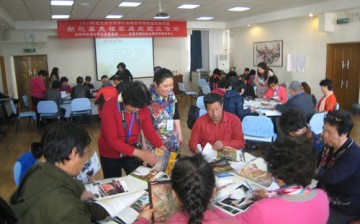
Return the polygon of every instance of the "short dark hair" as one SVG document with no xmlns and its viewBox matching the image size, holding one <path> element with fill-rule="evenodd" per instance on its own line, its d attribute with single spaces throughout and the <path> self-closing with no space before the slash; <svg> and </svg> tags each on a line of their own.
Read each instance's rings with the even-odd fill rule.
<svg viewBox="0 0 360 224">
<path fill-rule="evenodd" d="M 324 119 L 324 123 L 328 123 L 331 126 L 336 127 L 336 129 L 339 135 L 346 134 L 347 134 L 348 137 L 353 127 L 353 121 L 351 115 L 348 111 L 342 110 L 336 110 L 328 112 Z"/>
<path fill-rule="evenodd" d="M 216 68 L 213 70 L 213 74 L 218 74 L 219 76 L 221 72 L 220 69 Z"/>
<path fill-rule="evenodd" d="M 108 78 L 108 76 L 107 75 L 103 75 L 102 77 L 101 75 L 101 79 Z"/>
<path fill-rule="evenodd" d="M 121 62 L 117 65 L 117 69 L 119 69 L 119 67 L 122 67 L 124 70 L 126 67 L 125 63 Z"/>
<path fill-rule="evenodd" d="M 315 171 L 317 160 L 317 156 L 316 152 L 311 143 L 309 139 L 305 137 L 294 137 L 287 136 L 278 138 L 274 144 L 272 144 L 267 154 L 265 159 L 268 164 L 268 171 L 275 177 L 280 179 L 285 182 L 286 185 L 297 185 L 308 186 L 311 182 Z"/>
<path fill-rule="evenodd" d="M 154 82 L 158 85 L 160 85 L 165 79 L 169 78 L 173 78 L 173 75 L 171 71 L 165 68 L 163 68 L 159 69 L 159 70 L 155 72 L 154 76 L 153 81 Z"/>
<path fill-rule="evenodd" d="M 69 160 L 69 156 L 72 152 L 73 148 L 76 147 L 79 154 L 83 157 L 85 148 L 89 145 L 91 140 L 89 135 L 82 127 L 75 124 L 61 121 L 52 124 L 47 127 L 43 133 L 41 142 L 43 147 L 43 152 L 47 162 L 54 164 L 57 162 L 63 162 Z"/>
<path fill-rule="evenodd" d="M 228 88 L 230 84 L 229 85 L 229 80 L 225 79 L 221 80 L 218 82 L 218 88 L 226 88 L 227 89 Z"/>
<path fill-rule="evenodd" d="M 68 78 L 64 76 L 62 78 L 61 76 L 60 83 L 67 82 L 68 82 Z"/>
<path fill-rule="evenodd" d="M 62 86 L 61 85 L 60 81 L 56 80 L 54 80 L 52 84 L 52 89 L 58 89 Z"/>
<path fill-rule="evenodd" d="M 249 75 L 256 75 L 256 72 L 253 68 L 251 71 L 250 69 Z"/>
<path fill-rule="evenodd" d="M 278 84 L 278 78 L 274 75 L 270 77 L 269 77 L 267 82 L 268 84 L 269 87 L 270 85 L 271 84 L 276 84 L 274 85 Z"/>
<path fill-rule="evenodd" d="M 305 127 L 307 124 L 306 116 L 305 113 L 300 110 L 292 108 L 289 109 L 282 113 L 279 120 L 280 126 L 285 133 L 293 132 Z"/>
<path fill-rule="evenodd" d="M 197 224 L 202 223 L 203 215 L 207 209 L 210 203 L 215 185 L 215 179 L 214 174 L 213 167 L 203 159 L 201 155 L 194 155 L 196 156 L 180 158 L 176 163 L 172 171 L 171 180 L 172 185 L 172 189 L 176 192 L 177 196 L 181 202 L 183 211 L 188 214 L 189 218 L 188 223 Z"/>
<path fill-rule="evenodd" d="M 48 77 L 48 72 L 47 71 L 42 69 L 43 70 L 39 70 L 38 72 L 38 76 L 40 76 L 40 75 L 44 77 Z"/>
<path fill-rule="evenodd" d="M 86 76 L 85 79 L 87 81 L 91 81 L 93 79 L 89 76 Z"/>
<path fill-rule="evenodd" d="M 241 92 L 243 88 L 244 90 L 246 86 L 246 85 L 244 81 L 240 80 L 236 81 L 232 86 L 232 90 L 236 91 L 237 92 Z"/>
<path fill-rule="evenodd" d="M 325 80 L 321 80 L 319 84 L 321 86 L 327 86 L 328 90 L 333 90 L 333 85 L 332 81 L 328 79 L 323 79 Z"/>
<path fill-rule="evenodd" d="M 206 109 L 208 104 L 212 104 L 217 102 L 221 104 L 222 106 L 223 102 L 223 96 L 222 98 L 219 94 L 215 93 L 209 93 L 205 95 L 203 99 L 205 107 Z"/>
<path fill-rule="evenodd" d="M 136 108 L 144 108 L 145 106 L 150 104 L 150 101 L 151 97 L 150 93 L 143 82 L 139 81 L 133 81 L 135 82 L 126 83 L 124 87 L 124 89 L 122 93 L 123 102 L 125 105 L 129 105 Z"/>
<path fill-rule="evenodd" d="M 79 76 L 78 76 L 76 80 L 77 85 L 78 84 L 82 84 L 84 82 L 83 77 Z"/>
<path fill-rule="evenodd" d="M 250 71 L 249 68 L 246 67 L 244 70 L 245 71 Z"/>
<path fill-rule="evenodd" d="M 43 156 L 42 144 L 39 142 L 33 142 L 31 145 L 31 152 L 33 156 L 37 159 L 38 159 L 42 156 Z"/>
</svg>

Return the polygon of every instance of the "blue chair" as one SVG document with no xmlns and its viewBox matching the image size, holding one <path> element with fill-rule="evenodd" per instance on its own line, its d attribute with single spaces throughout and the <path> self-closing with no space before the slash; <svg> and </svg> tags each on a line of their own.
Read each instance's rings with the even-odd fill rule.
<svg viewBox="0 0 360 224">
<path fill-rule="evenodd" d="M 322 112 L 320 113 L 315 113 L 311 118 L 309 122 L 309 124 L 311 131 L 318 135 L 322 133 L 324 124 L 324 119 L 327 112 Z"/>
<path fill-rule="evenodd" d="M 190 96 L 191 98 L 191 102 L 192 104 L 192 99 L 197 97 L 197 93 L 195 92 L 190 91 L 186 91 L 185 86 L 183 83 L 178 83 L 179 90 L 181 93 L 180 104 L 182 100 L 183 95 L 184 96 L 186 97 L 185 105 L 187 102 L 187 97 Z"/>
<path fill-rule="evenodd" d="M 57 104 L 53 101 L 51 100 L 47 100 L 45 101 L 40 101 L 37 106 L 37 111 L 39 115 L 40 119 L 40 121 L 42 120 L 46 121 L 46 119 L 58 119 L 60 118 Z"/>
<path fill-rule="evenodd" d="M 202 89 L 202 93 L 205 95 L 211 92 L 210 86 L 207 84 L 206 84 L 201 87 Z"/>
<path fill-rule="evenodd" d="M 260 142 L 274 142 L 277 137 L 276 133 L 274 133 L 274 126 L 270 118 L 269 118 L 265 116 L 245 116 L 242 122 L 242 126 L 245 140 L 255 141 Z"/>
<path fill-rule="evenodd" d="M 203 98 L 205 97 L 203 96 L 199 96 L 197 99 L 196 106 L 200 109 L 199 114 L 199 116 L 201 116 L 207 113 L 204 103 Z"/>
<path fill-rule="evenodd" d="M 74 117 L 91 116 L 91 101 L 87 98 L 75 98 L 77 99 L 73 99 L 71 103 L 71 110 L 70 115 L 72 122 Z"/>
<path fill-rule="evenodd" d="M 30 111 L 31 109 L 30 110 L 30 105 L 27 95 L 23 95 L 22 98 L 23 103 L 26 109 L 26 110 Z"/>
<path fill-rule="evenodd" d="M 13 112 L 17 117 L 17 121 L 16 125 L 15 134 L 17 133 L 19 122 L 21 118 L 28 118 L 28 127 L 31 119 L 32 118 L 33 120 L 36 127 L 36 123 L 35 122 L 37 118 L 36 117 L 36 112 L 32 111 L 19 112 L 18 114 L 17 109 L 12 99 L 10 101 L 10 105 Z"/>
<path fill-rule="evenodd" d="M 207 83 L 206 79 L 201 78 L 199 79 L 198 80 L 199 94 L 199 96 L 202 92 L 202 87 L 203 85 L 207 85 Z"/>
</svg>

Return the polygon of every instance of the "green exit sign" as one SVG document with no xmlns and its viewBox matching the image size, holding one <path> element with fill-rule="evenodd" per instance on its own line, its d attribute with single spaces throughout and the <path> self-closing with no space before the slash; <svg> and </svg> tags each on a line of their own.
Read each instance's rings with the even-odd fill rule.
<svg viewBox="0 0 360 224">
<path fill-rule="evenodd" d="M 336 20 L 337 24 L 348 24 L 349 22 L 349 18 L 341 18 Z"/>
<path fill-rule="evenodd" d="M 29 53 L 35 53 L 36 51 L 36 49 L 34 48 L 26 48 L 25 47 L 24 52 Z"/>
</svg>

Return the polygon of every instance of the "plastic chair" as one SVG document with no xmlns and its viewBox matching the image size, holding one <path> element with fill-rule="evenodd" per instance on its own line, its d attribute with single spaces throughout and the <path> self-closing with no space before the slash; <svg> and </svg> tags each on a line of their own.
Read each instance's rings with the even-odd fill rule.
<svg viewBox="0 0 360 224">
<path fill-rule="evenodd" d="M 182 100 L 183 95 L 184 96 L 186 97 L 185 105 L 187 102 L 187 97 L 190 96 L 191 98 L 191 102 L 192 104 L 192 99 L 197 97 L 197 93 L 196 92 L 188 91 L 185 90 L 185 87 L 183 83 L 178 83 L 179 90 L 181 93 L 180 104 Z"/>
<path fill-rule="evenodd" d="M 199 96 L 197 99 L 196 105 L 199 109 L 200 107 L 199 116 L 201 116 L 207 113 L 204 103 L 203 98 L 205 97 L 203 96 Z"/>
<path fill-rule="evenodd" d="M 320 113 L 315 113 L 311 118 L 309 122 L 310 130 L 316 134 L 321 134 L 323 130 L 325 114 L 326 116 L 327 112 L 322 112 Z"/>
<path fill-rule="evenodd" d="M 54 101 L 50 100 L 46 100 L 48 101 L 40 101 L 37 106 L 37 111 L 39 115 L 40 119 L 40 122 L 43 118 L 45 122 L 46 120 L 47 119 L 58 119 L 60 118 L 57 105 Z"/>
<path fill-rule="evenodd" d="M 199 79 L 198 80 L 199 94 L 199 96 L 202 92 L 202 87 L 203 85 L 207 85 L 207 83 L 206 79 L 201 78 Z"/>
<path fill-rule="evenodd" d="M 28 118 L 28 127 L 31 119 L 32 118 L 33 120 L 36 127 L 36 125 L 35 120 L 37 119 L 36 116 L 36 112 L 32 111 L 18 112 L 20 113 L 18 113 L 15 105 L 12 99 L 10 101 L 10 105 L 13 112 L 17 117 L 17 121 L 16 126 L 15 133 L 17 133 L 19 122 L 21 118 Z"/>
<path fill-rule="evenodd" d="M 30 105 L 27 95 L 23 95 L 22 98 L 23 103 L 26 109 L 26 110 L 30 111 Z"/>
<path fill-rule="evenodd" d="M 245 116 L 242 122 L 242 126 L 244 135 L 244 138 L 247 140 L 263 142 L 274 142 L 277 136 L 275 132 L 274 134 L 274 126 L 270 118 L 269 118 L 265 116 Z"/>
<path fill-rule="evenodd" d="M 211 92 L 211 90 L 209 86 L 209 85 L 206 84 L 202 86 L 202 93 L 205 95 Z"/>
<path fill-rule="evenodd" d="M 74 117 L 91 116 L 91 101 L 87 98 L 75 98 L 77 99 L 73 99 L 71 103 L 71 110 L 70 115 L 72 121 Z"/>
</svg>

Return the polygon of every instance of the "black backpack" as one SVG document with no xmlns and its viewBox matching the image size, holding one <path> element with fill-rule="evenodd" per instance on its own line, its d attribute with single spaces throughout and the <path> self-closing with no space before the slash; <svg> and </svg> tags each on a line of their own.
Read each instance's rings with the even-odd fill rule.
<svg viewBox="0 0 360 224">
<path fill-rule="evenodd" d="M 190 107 L 188 113 L 187 125 L 189 129 L 192 129 L 193 125 L 194 125 L 196 120 L 199 116 L 200 108 L 196 107 L 198 106 L 190 105 Z"/>
<path fill-rule="evenodd" d="M 17 218 L 16 218 L 14 213 L 10 207 L 4 199 L 0 197 L 0 224 L 13 224 L 17 223 Z"/>
</svg>

